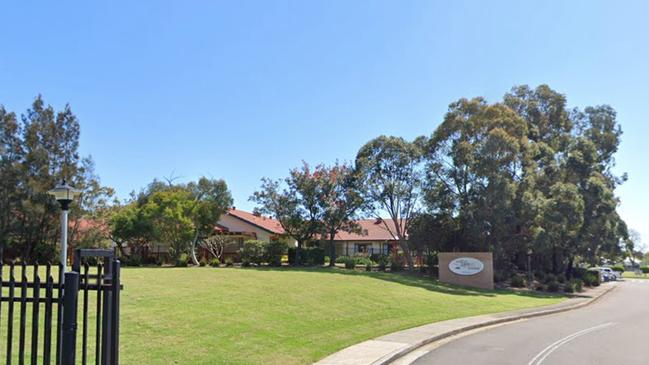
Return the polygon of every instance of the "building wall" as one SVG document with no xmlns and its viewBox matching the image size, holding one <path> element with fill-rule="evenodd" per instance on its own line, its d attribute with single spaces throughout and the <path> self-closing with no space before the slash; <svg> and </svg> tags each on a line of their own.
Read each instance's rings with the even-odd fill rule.
<svg viewBox="0 0 649 365">
<path fill-rule="evenodd" d="M 389 249 L 390 244 L 387 242 L 363 241 L 335 241 L 336 251 L 336 255 L 341 256 L 367 255 L 376 254 L 382 254 L 386 255 L 390 252 Z M 362 251 L 359 246 L 364 246 L 364 249 Z"/>
<path fill-rule="evenodd" d="M 218 224 L 227 228 L 233 232 L 251 232 L 255 234 L 258 240 L 265 241 L 267 242 L 271 240 L 271 233 L 251 224 L 234 217 L 227 215 L 222 215 L 218 223 Z"/>
</svg>

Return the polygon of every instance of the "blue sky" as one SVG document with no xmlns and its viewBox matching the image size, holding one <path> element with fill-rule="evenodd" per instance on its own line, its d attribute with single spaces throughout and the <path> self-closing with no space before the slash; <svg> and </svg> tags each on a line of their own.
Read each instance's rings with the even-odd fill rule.
<svg viewBox="0 0 649 365">
<path fill-rule="evenodd" d="M 156 178 L 174 175 L 188 181 L 202 175 L 227 179 L 238 207 L 253 208 L 248 199 L 262 176 L 281 177 L 303 160 L 313 163 L 352 159 L 361 144 L 382 133 L 410 138 L 432 132 L 442 119 L 449 103 L 461 97 L 483 96 L 495 102 L 514 85 L 546 83 L 567 96 L 571 106 L 610 104 L 616 109 L 625 133 L 616 170 L 629 173 L 629 181 L 619 189 L 622 216 L 649 241 L 644 211 L 648 205 L 646 157 L 648 128 L 645 120 L 649 80 L 649 21 L 649 2 L 576 1 L 474 2 L 396 1 L 212 1 L 10 2 L 3 4 L 0 31 L 0 105 L 22 113 L 38 93 L 58 109 L 70 102 L 82 123 L 81 152 L 92 155 L 103 182 L 116 188 L 122 198 Z"/>
</svg>

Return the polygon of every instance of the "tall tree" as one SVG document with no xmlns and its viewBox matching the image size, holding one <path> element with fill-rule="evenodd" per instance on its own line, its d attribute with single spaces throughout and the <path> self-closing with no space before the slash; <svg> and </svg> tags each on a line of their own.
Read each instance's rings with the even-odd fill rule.
<svg viewBox="0 0 649 365">
<path fill-rule="evenodd" d="M 364 202 L 359 187 L 358 177 L 354 169 L 347 165 L 337 163 L 330 167 L 318 165 L 311 176 L 315 179 L 317 199 L 319 210 L 318 214 L 324 238 L 328 241 L 328 246 L 330 250 L 330 266 L 335 266 L 336 254 L 334 241 L 337 233 L 342 232 L 352 232 L 361 233 L 360 227 L 356 221 L 358 213 Z"/>
<path fill-rule="evenodd" d="M 322 230 L 322 223 L 320 219 L 320 205 L 318 199 L 318 187 L 309 166 L 305 164 L 300 168 L 291 170 L 289 176 L 282 180 L 273 180 L 263 177 L 261 188 L 251 196 L 250 200 L 256 202 L 259 206 L 258 212 L 275 217 L 288 235 L 297 241 L 295 262 L 299 266 L 301 262 L 300 255 L 301 248 L 308 242 L 314 239 Z"/>
<path fill-rule="evenodd" d="M 412 222 L 412 218 L 419 209 L 422 179 L 421 162 L 421 151 L 418 145 L 399 137 L 381 136 L 366 143 L 358 152 L 356 158 L 356 167 L 360 175 L 364 200 L 366 203 L 365 207 L 368 212 L 378 218 L 387 213 L 393 222 L 393 228 L 384 221 L 385 227 L 397 241 L 404 255 L 410 270 L 414 269 L 414 264 L 411 251 L 407 242 L 408 236 L 408 228 Z"/>
</svg>

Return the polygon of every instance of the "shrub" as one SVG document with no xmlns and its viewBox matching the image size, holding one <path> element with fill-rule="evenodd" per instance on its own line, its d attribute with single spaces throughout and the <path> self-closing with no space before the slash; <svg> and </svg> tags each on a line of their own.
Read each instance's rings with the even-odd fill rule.
<svg viewBox="0 0 649 365">
<path fill-rule="evenodd" d="M 251 262 L 249 260 L 245 259 L 244 258 L 241 262 L 241 266 L 244 267 L 249 267 L 251 266 Z"/>
<path fill-rule="evenodd" d="M 403 270 L 404 265 L 402 260 L 398 257 L 396 257 L 392 259 L 390 263 L 390 271 L 393 272 L 397 272 Z"/>
<path fill-rule="evenodd" d="M 189 257 L 186 253 L 182 253 L 184 254 L 179 255 L 177 259 L 176 258 L 175 266 L 178 267 L 187 267 L 189 262 Z"/>
<path fill-rule="evenodd" d="M 220 260 L 217 258 L 213 258 L 212 260 L 211 258 L 210 265 L 212 267 L 219 267 L 220 263 Z"/>
<path fill-rule="evenodd" d="M 595 287 L 600 285 L 600 276 L 599 272 L 595 271 L 589 271 L 583 275 L 582 279 L 585 285 L 591 287 Z"/>
<path fill-rule="evenodd" d="M 355 269 L 356 263 L 352 258 L 347 258 L 345 262 L 345 268 L 348 269 Z"/>
<path fill-rule="evenodd" d="M 545 291 L 546 289 L 545 285 L 541 283 L 537 283 L 534 285 L 534 289 L 537 291 Z"/>
<path fill-rule="evenodd" d="M 371 272 L 372 270 L 372 264 L 368 263 L 367 265 L 366 263 L 365 269 L 367 272 Z"/>
<path fill-rule="evenodd" d="M 625 269 L 624 270 L 624 266 L 620 265 L 616 265 L 616 266 L 611 267 L 611 271 L 612 270 L 616 272 L 624 273 Z"/>
<path fill-rule="evenodd" d="M 378 270 L 382 272 L 385 272 L 386 270 L 386 266 L 388 265 L 384 262 L 383 261 L 379 262 L 378 266 Z"/>
<path fill-rule="evenodd" d="M 564 274 L 560 274 L 558 275 L 557 276 L 557 281 L 562 284 L 566 282 L 566 278 Z"/>
<path fill-rule="evenodd" d="M 302 265 L 309 266 L 320 265 L 324 265 L 325 251 L 323 248 L 316 247 L 306 248 L 300 248 L 300 260 Z M 289 265 L 295 265 L 295 260 L 296 248 L 292 247 L 288 249 Z M 338 262 L 338 259 L 335 261 Z"/>
<path fill-rule="evenodd" d="M 547 285 L 548 284 L 551 282 L 556 281 L 557 281 L 557 277 L 553 274 L 550 273 L 545 276 L 543 283 Z"/>
<path fill-rule="evenodd" d="M 525 281 L 523 277 L 519 275 L 516 274 L 511 277 L 511 286 L 516 288 L 520 288 L 525 287 Z"/>
<path fill-rule="evenodd" d="M 548 283 L 546 289 L 549 292 L 558 292 L 560 289 L 560 284 L 556 281 L 552 281 Z"/>
<path fill-rule="evenodd" d="M 203 257 L 199 261 L 199 265 L 200 267 L 204 267 L 207 266 L 207 259 Z"/>
<path fill-rule="evenodd" d="M 649 272 L 649 266 L 644 266 L 640 268 L 643 274 L 648 274 Z"/>
<path fill-rule="evenodd" d="M 271 241 L 264 244 L 264 260 L 271 266 L 282 266 L 282 258 L 286 253 L 288 248 L 286 243 L 282 241 Z"/>
<path fill-rule="evenodd" d="M 364 265 L 373 264 L 372 260 L 368 257 L 362 256 L 353 256 L 352 258 L 358 266 L 359 265 Z"/>
<path fill-rule="evenodd" d="M 573 279 L 569 282 L 573 285 L 574 291 L 578 292 L 582 292 L 583 290 L 583 283 L 581 279 Z"/>
<path fill-rule="evenodd" d="M 349 257 L 350 256 L 339 256 L 335 258 L 335 263 L 340 264 L 344 264 Z"/>
<path fill-rule="evenodd" d="M 243 244 L 239 251 L 242 262 L 242 264 L 247 263 L 247 265 L 242 266 L 248 266 L 253 263 L 259 265 L 263 262 L 264 258 L 264 254 L 265 242 L 257 240 L 246 240 Z"/>
<path fill-rule="evenodd" d="M 232 267 L 234 264 L 234 262 L 232 258 L 229 257 L 225 259 L 225 263 L 226 267 Z"/>
<path fill-rule="evenodd" d="M 545 272 L 541 271 L 535 271 L 534 274 L 533 273 L 535 279 L 540 282 L 544 282 L 545 280 L 545 276 L 546 276 Z"/>
<path fill-rule="evenodd" d="M 142 260 L 141 256 L 134 254 L 126 258 L 127 259 L 122 262 L 126 266 L 138 267 L 142 266 Z"/>
<path fill-rule="evenodd" d="M 564 284 L 564 292 L 567 293 L 572 293 L 575 291 L 575 287 L 573 282 L 569 282 Z"/>
</svg>

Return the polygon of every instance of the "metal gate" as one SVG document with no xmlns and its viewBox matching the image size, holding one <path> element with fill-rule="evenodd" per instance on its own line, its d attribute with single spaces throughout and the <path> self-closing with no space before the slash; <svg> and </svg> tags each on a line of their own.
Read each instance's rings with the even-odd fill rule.
<svg viewBox="0 0 649 365">
<path fill-rule="evenodd" d="M 119 364 L 119 313 L 121 284 L 120 279 L 120 262 L 114 259 L 113 250 L 76 250 L 72 272 L 64 272 L 62 265 L 34 265 L 18 264 L 0 265 L 0 362 L 4 361 L 6 365 L 41 364 L 72 365 L 76 364 L 115 365 Z M 90 265 L 88 260 L 97 260 L 96 264 Z"/>
</svg>

